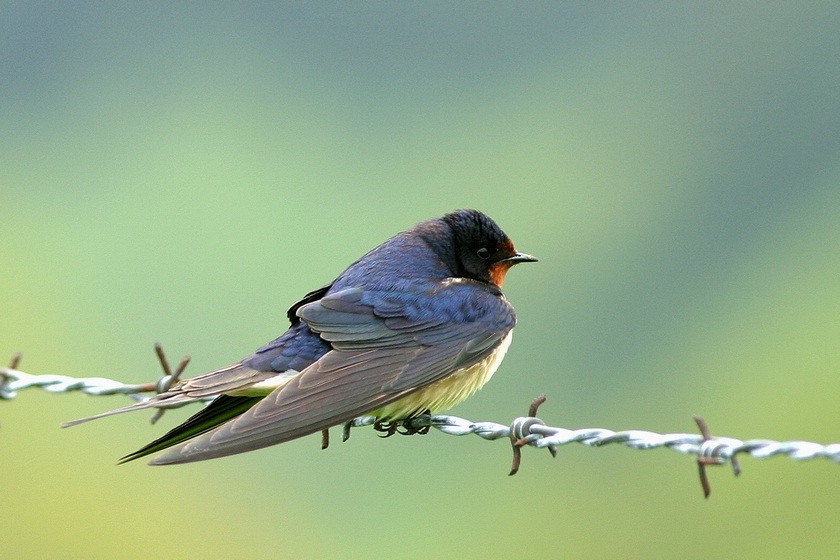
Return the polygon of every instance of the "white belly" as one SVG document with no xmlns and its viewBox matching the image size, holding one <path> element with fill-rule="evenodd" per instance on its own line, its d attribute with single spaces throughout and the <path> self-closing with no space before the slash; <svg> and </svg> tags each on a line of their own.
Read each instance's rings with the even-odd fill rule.
<svg viewBox="0 0 840 560">
<path fill-rule="evenodd" d="M 429 410 L 433 413 L 450 408 L 464 400 L 476 392 L 490 379 L 501 363 L 512 339 L 512 329 L 502 340 L 499 345 L 492 353 L 476 364 L 458 371 L 446 377 L 399 400 L 385 406 L 370 413 L 380 419 L 402 419 Z"/>
</svg>

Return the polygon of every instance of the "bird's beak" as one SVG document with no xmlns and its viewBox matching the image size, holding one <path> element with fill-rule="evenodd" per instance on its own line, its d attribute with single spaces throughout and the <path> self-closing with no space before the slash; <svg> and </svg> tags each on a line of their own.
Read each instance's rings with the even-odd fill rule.
<svg viewBox="0 0 840 560">
<path fill-rule="evenodd" d="M 510 256 L 498 262 L 507 263 L 511 265 L 524 262 L 538 262 L 537 258 L 531 255 L 524 253 L 517 252 Z"/>
</svg>

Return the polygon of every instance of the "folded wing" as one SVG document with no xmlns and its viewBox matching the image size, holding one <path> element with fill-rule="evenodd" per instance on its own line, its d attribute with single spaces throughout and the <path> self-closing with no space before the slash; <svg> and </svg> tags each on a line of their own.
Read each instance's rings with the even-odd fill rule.
<svg viewBox="0 0 840 560">
<path fill-rule="evenodd" d="M 166 464 L 196 461 L 248 451 L 284 442 L 340 424 L 402 398 L 488 356 L 515 325 L 513 309 L 498 291 L 483 283 L 467 281 L 416 287 L 399 291 L 376 292 L 353 288 L 332 293 L 297 308 L 297 316 L 333 348 L 325 355 L 237 417 L 218 427 L 159 456 L 150 464 Z"/>
</svg>

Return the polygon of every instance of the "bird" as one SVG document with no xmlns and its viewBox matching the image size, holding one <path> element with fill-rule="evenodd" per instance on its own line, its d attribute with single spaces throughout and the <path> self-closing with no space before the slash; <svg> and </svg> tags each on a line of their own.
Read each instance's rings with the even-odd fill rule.
<svg viewBox="0 0 840 560">
<path fill-rule="evenodd" d="M 490 217 L 478 210 L 460 209 L 419 223 L 393 236 L 352 263 L 330 283 L 306 294 L 286 311 L 290 326 L 283 334 L 235 364 L 186 379 L 144 401 L 63 424 L 69 426 L 119 413 L 150 408 L 167 408 L 212 398 L 208 405 L 158 439 L 120 459 L 120 464 L 163 451 L 149 465 L 178 464 L 217 458 L 267 447 L 326 430 L 362 416 L 374 416 L 377 428 L 392 435 L 396 427 L 420 415 L 448 409 L 475 393 L 492 377 L 508 349 L 517 316 L 501 290 L 507 272 L 514 264 L 538 261 L 534 256 L 517 251 L 510 239 Z"/>
</svg>

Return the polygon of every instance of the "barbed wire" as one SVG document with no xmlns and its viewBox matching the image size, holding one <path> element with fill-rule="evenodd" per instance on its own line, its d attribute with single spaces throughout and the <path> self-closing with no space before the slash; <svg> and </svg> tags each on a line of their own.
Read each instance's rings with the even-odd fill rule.
<svg viewBox="0 0 840 560">
<path fill-rule="evenodd" d="M 706 498 L 711 493 L 705 470 L 706 466 L 730 465 L 735 475 L 740 474 L 738 455 L 746 454 L 756 459 L 765 459 L 779 455 L 798 461 L 821 458 L 840 463 L 840 443 L 824 445 L 806 441 L 777 441 L 766 439 L 741 440 L 729 437 L 711 436 L 703 418 L 693 417 L 699 428 L 700 434 L 680 433 L 663 434 L 641 430 L 614 431 L 602 428 L 572 429 L 548 426 L 536 416 L 537 410 L 546 399 L 542 395 L 532 402 L 527 416 L 517 418 L 509 425 L 486 421 L 476 422 L 450 415 L 421 415 L 390 426 L 389 433 L 426 433 L 431 427 L 445 434 L 459 436 L 474 434 L 486 440 L 509 439 L 513 452 L 513 461 L 509 475 L 517 474 L 521 461 L 521 447 L 547 448 L 554 457 L 558 446 L 574 443 L 580 443 L 590 447 L 599 447 L 610 444 L 620 444 L 633 449 L 644 450 L 665 448 L 696 457 L 701 482 Z M 189 360 L 188 356 L 184 357 L 174 371 L 170 369 L 161 347 L 158 343 L 155 348 L 165 375 L 156 383 L 126 384 L 105 377 L 90 377 L 78 378 L 62 375 L 33 375 L 16 369 L 20 359 L 20 354 L 14 355 L 9 367 L 0 367 L 0 399 L 7 400 L 14 399 L 21 390 L 37 388 L 53 393 L 60 393 L 77 391 L 94 396 L 124 394 L 137 401 L 148 400 L 144 393 L 163 392 L 176 382 Z M 382 425 L 374 416 L 363 416 L 346 423 L 343 430 L 343 439 L 348 440 L 351 428 L 373 425 L 382 432 Z M 151 420 L 153 424 L 166 410 L 180 406 L 168 405 L 166 409 L 158 408 Z M 324 434 L 324 447 L 328 442 L 328 435 Z"/>
</svg>

